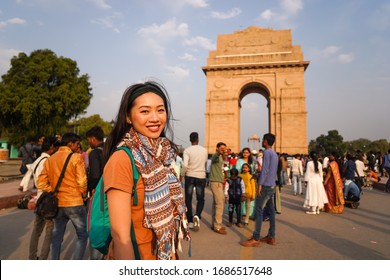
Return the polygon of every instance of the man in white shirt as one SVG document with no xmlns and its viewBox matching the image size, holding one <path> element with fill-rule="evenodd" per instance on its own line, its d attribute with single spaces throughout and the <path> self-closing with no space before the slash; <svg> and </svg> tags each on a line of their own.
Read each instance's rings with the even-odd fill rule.
<svg viewBox="0 0 390 280">
<path fill-rule="evenodd" d="M 187 209 L 186 213 L 189 224 L 189 228 L 196 231 L 200 229 L 200 224 L 201 214 L 203 210 L 205 201 L 204 196 L 204 191 L 206 183 L 206 162 L 208 158 L 207 150 L 203 147 L 199 145 L 199 137 L 197 132 L 192 132 L 190 135 L 190 141 L 192 145 L 184 150 L 183 157 L 183 162 L 181 174 L 183 176 L 185 176 L 185 201 Z M 192 201 L 193 191 L 195 187 L 197 203 L 195 215 L 193 215 L 192 208 Z"/>
<path fill-rule="evenodd" d="M 296 154 L 291 162 L 291 176 L 293 188 L 294 195 L 300 194 L 303 195 L 302 188 L 301 178 L 303 174 L 302 162 L 299 154 Z"/>
<path fill-rule="evenodd" d="M 40 215 L 35 215 L 35 219 L 33 229 L 30 240 L 29 251 L 29 260 L 35 260 L 39 259 L 42 260 L 46 260 L 48 257 L 50 251 L 50 247 L 53 228 L 54 227 L 53 220 L 49 219 L 45 219 L 39 216 Z M 43 140 L 41 148 L 42 154 L 31 165 L 31 169 L 33 174 L 35 185 L 37 185 L 37 180 L 44 167 L 44 162 L 55 152 L 57 148 L 55 144 L 57 140 L 55 137 L 48 137 Z M 46 227 L 46 231 L 44 240 L 42 244 L 40 255 L 38 257 L 38 247 L 39 239 L 45 227 Z M 42 190 L 38 189 L 37 194 L 37 200 L 42 193 Z"/>
</svg>

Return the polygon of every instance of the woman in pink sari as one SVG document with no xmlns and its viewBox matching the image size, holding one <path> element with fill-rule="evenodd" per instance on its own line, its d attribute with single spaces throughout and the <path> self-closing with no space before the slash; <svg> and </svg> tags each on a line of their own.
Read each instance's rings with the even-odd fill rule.
<svg viewBox="0 0 390 280">
<path fill-rule="evenodd" d="M 338 164 L 334 153 L 329 158 L 329 164 L 324 183 L 325 190 L 328 198 L 328 202 L 325 206 L 325 211 L 331 213 L 339 214 L 343 213 L 344 207 L 344 203 L 343 186 L 342 179 L 340 173 Z"/>
</svg>

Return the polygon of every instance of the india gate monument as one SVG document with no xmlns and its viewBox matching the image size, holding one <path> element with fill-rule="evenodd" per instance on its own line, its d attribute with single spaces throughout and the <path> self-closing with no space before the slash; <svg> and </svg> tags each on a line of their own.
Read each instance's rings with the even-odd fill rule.
<svg viewBox="0 0 390 280">
<path fill-rule="evenodd" d="M 267 100 L 268 116 L 268 130 L 260 135 L 269 132 L 275 134 L 276 140 L 273 147 L 276 151 L 290 154 L 301 153 L 307 153 L 308 148 L 306 122 L 306 111 L 304 87 L 304 73 L 310 62 L 305 60 L 300 46 L 292 44 L 291 30 L 275 30 L 268 28 L 250 27 L 246 29 L 229 34 L 217 35 L 217 49 L 209 52 L 206 66 L 202 67 L 206 77 L 206 83 L 205 142 L 205 146 L 209 153 L 214 153 L 217 142 L 224 142 L 234 152 L 240 151 L 240 115 L 241 101 L 246 95 L 254 93 L 262 95 Z M 263 120 L 251 120 L 254 127 Z"/>
</svg>

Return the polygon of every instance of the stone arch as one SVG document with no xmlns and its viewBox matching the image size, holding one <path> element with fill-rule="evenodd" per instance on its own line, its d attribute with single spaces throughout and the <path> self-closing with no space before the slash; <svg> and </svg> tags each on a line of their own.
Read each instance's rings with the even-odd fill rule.
<svg viewBox="0 0 390 280">
<path fill-rule="evenodd" d="M 310 62 L 304 60 L 301 47 L 292 45 L 291 30 L 278 30 L 250 27 L 246 29 L 229 34 L 218 35 L 217 42 L 217 50 L 209 52 L 207 66 L 202 67 L 207 79 L 206 107 L 205 120 L 206 124 L 205 139 L 205 146 L 210 153 L 214 153 L 216 144 L 221 141 L 226 143 L 233 151 L 240 151 L 240 107 L 241 101 L 245 96 L 253 91 L 266 97 L 269 111 L 269 132 L 275 134 L 276 138 L 274 149 L 279 152 L 294 153 L 307 153 L 306 110 L 304 88 L 304 73 Z"/>
<path fill-rule="evenodd" d="M 241 103 L 242 101 L 247 95 L 252 94 L 256 94 L 260 95 L 265 98 L 267 105 L 267 109 L 268 121 L 267 125 L 268 129 L 269 130 L 271 126 L 270 120 L 271 120 L 269 104 L 270 106 L 270 100 L 271 94 L 268 86 L 264 82 L 260 81 L 253 81 L 255 82 L 250 82 L 245 84 L 242 86 L 238 96 L 238 103 L 239 109 L 240 107 L 238 118 L 239 116 L 239 121 L 241 124 Z"/>
</svg>

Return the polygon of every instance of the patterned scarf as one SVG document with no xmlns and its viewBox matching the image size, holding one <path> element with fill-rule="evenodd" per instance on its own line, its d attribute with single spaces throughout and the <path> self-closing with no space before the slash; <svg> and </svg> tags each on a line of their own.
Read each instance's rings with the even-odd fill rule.
<svg viewBox="0 0 390 280">
<path fill-rule="evenodd" d="M 144 209 L 145 213 L 144 226 L 153 230 L 156 240 L 154 251 L 157 255 L 158 259 L 169 260 L 177 249 L 181 250 L 179 239 L 184 239 L 190 242 L 187 219 L 185 214 L 186 210 L 184 201 L 181 189 L 181 185 L 173 168 L 175 152 L 170 143 L 167 139 L 162 137 L 155 139 L 151 139 L 139 134 L 132 127 L 125 137 L 123 141 L 131 150 L 137 169 L 141 175 L 145 186 Z"/>
</svg>

